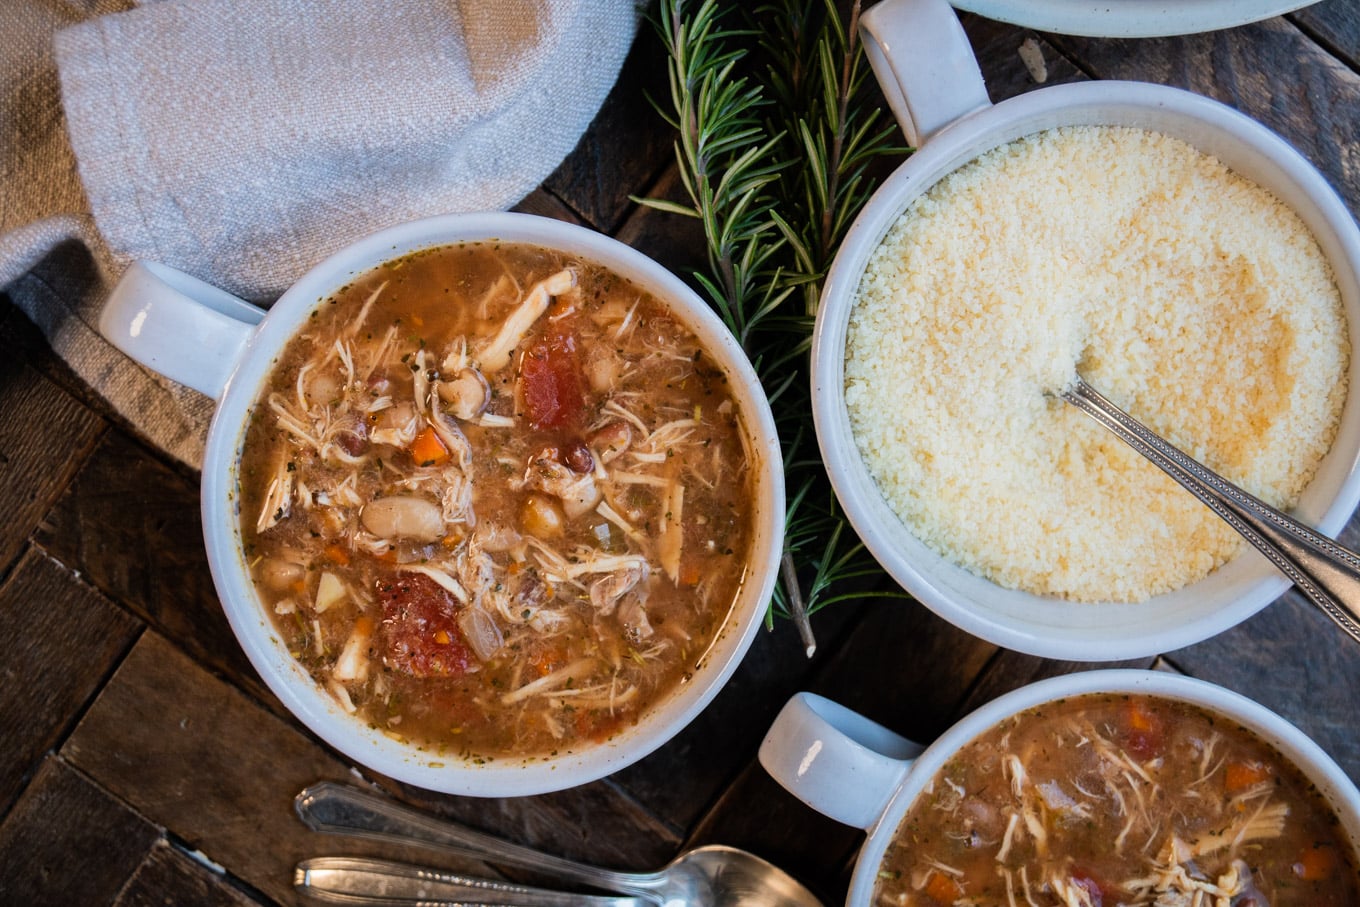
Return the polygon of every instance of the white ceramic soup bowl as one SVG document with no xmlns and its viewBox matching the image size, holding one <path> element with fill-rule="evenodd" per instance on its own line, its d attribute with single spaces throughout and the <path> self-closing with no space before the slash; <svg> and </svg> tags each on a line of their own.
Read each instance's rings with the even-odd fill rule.
<svg viewBox="0 0 1360 907">
<path fill-rule="evenodd" d="M 1335 441 L 1294 511 L 1294 516 L 1334 537 L 1360 502 L 1360 393 L 1360 233 L 1345 206 L 1317 171 L 1286 142 L 1256 122 L 1215 101 L 1177 89 L 1135 82 L 1094 82 L 1046 87 L 992 106 L 959 21 L 944 0 L 885 0 L 864 15 L 865 48 L 900 124 L 918 150 L 880 186 L 851 228 L 827 278 L 818 312 L 811 355 L 813 409 L 817 439 L 833 485 L 846 514 L 873 555 L 907 592 L 945 619 L 990 642 L 1030 654 L 1080 661 L 1133 659 L 1190 645 L 1235 625 L 1277 598 L 1290 584 L 1253 548 L 1199 581 L 1137 604 L 1072 602 L 1004 588 L 945 559 L 914 536 L 883 498 L 856 446 L 845 402 L 844 361 L 848 323 L 860 279 L 874 251 L 905 209 L 943 177 L 988 150 L 1057 125 L 1111 125 L 1144 128 L 1176 137 L 1215 157 L 1292 207 L 1312 232 L 1332 266 L 1348 320 L 1351 350 L 1349 394 Z M 904 390 L 901 405 L 911 406 L 910 389 Z"/>
<path fill-rule="evenodd" d="M 735 670 L 757 632 L 773 589 L 782 545 L 784 498 L 781 455 L 770 408 L 748 359 L 717 317 L 681 280 L 644 255 L 604 235 L 563 222 L 522 214 L 490 213 L 434 217 L 398 226 L 363 239 L 316 265 L 265 312 L 183 273 L 154 264 L 135 264 L 114 290 L 101 318 L 103 335 L 142 363 L 217 399 L 202 469 L 202 524 L 213 578 L 228 619 L 248 657 L 273 692 L 312 731 L 351 759 L 387 776 L 431 790 L 474 796 L 528 795 L 563 789 L 601 778 L 651 753 L 692 720 L 713 698 Z M 238 512 L 238 470 L 247 419 L 280 351 L 317 306 L 355 275 L 419 249 L 482 240 L 525 243 L 559 250 L 603 265 L 654 295 L 693 331 L 726 371 L 750 438 L 755 480 L 750 507 L 756 527 L 747 575 L 731 614 L 695 673 L 637 725 L 606 741 L 569 754 L 525 760 L 505 758 L 478 765 L 402 743 L 352 717 L 294 661 L 259 601 L 244 562 Z"/>
<path fill-rule="evenodd" d="M 778 714 L 759 751 L 760 764 L 784 787 L 809 806 L 839 822 L 865 830 L 869 834 L 856 860 L 846 904 L 869 905 L 880 865 L 902 819 L 925 786 L 962 747 L 1005 718 L 1044 703 L 1087 693 L 1135 693 L 1186 702 L 1226 717 L 1255 733 L 1301 770 L 1336 812 L 1354 849 L 1360 840 L 1360 793 L 1342 769 L 1304 733 L 1265 707 L 1224 687 L 1176 674 L 1136 670 L 1099 670 L 1064 675 L 1031 684 L 1000 697 L 970 713 L 925 748 L 831 700 L 809 693 L 795 694 Z"/>
</svg>

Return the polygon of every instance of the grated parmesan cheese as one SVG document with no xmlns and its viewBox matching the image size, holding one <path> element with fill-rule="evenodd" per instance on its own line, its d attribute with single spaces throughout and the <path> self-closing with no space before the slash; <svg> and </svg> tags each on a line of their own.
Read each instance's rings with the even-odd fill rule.
<svg viewBox="0 0 1360 907">
<path fill-rule="evenodd" d="M 1276 507 L 1292 507 L 1332 443 L 1346 394 L 1349 345 L 1341 302 L 1325 257 L 1298 216 L 1268 193 L 1185 143 L 1157 133 L 1123 127 L 1070 127 L 1035 134 L 989 152 L 945 178 L 908 209 L 874 253 L 859 286 L 848 329 L 845 392 L 855 443 L 886 500 L 911 530 L 938 553 L 1001 585 L 1081 601 L 1138 601 L 1194 582 L 1234 556 L 1245 544 L 1229 526 L 1122 442 L 1055 396 L 1079 371 L 1093 386 L 1192 456 Z"/>
</svg>

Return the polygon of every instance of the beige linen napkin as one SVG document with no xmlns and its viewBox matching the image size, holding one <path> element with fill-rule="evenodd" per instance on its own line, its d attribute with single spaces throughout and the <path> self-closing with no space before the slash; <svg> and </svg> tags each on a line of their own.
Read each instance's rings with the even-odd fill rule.
<svg viewBox="0 0 1360 907">
<path fill-rule="evenodd" d="M 139 368 L 103 341 L 93 329 L 108 288 L 131 259 L 152 259 L 180 269 L 264 305 L 310 266 L 365 233 L 412 218 L 446 212 L 508 208 L 539 184 L 573 148 L 612 85 L 637 28 L 637 0 L 403 0 L 397 3 L 312 0 L 165 0 L 119 11 L 120 3 L 62 4 L 56 0 L 21 0 L 3 13 L 14 39 L 0 50 L 0 288 L 42 328 L 59 354 L 148 440 L 190 465 L 199 465 L 211 402 Z"/>
</svg>

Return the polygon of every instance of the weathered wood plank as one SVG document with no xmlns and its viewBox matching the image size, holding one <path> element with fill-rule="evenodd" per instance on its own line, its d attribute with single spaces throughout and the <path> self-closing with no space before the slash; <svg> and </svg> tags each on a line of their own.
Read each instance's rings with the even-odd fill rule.
<svg viewBox="0 0 1360 907">
<path fill-rule="evenodd" d="M 617 232 L 616 238 L 646 255 L 683 279 L 698 292 L 698 284 L 693 278 L 694 271 L 706 268 L 707 248 L 702 226 L 698 219 L 638 205 Z M 677 165 L 671 164 L 655 183 L 639 193 L 643 197 L 667 200 L 686 205 L 691 203 L 685 193 Z"/>
<path fill-rule="evenodd" d="M 27 907 L 111 904 L 160 834 L 154 826 L 54 756 L 44 762 L 34 780 L 0 828 L 0 903 Z"/>
<path fill-rule="evenodd" d="M 515 205 L 512 210 L 519 213 L 526 213 L 565 221 L 579 225 L 583 221 L 558 198 L 546 190 L 538 188 Z"/>
<path fill-rule="evenodd" d="M 683 833 L 690 828 L 752 760 L 768 726 L 785 700 L 812 679 L 821 667 L 822 659 L 807 659 L 792 623 L 780 619 L 771 632 L 761 631 L 732 678 L 711 704 L 667 745 L 637 764 L 619 772 L 611 779 L 654 814 L 665 818 Z M 861 615 L 854 606 L 820 612 L 813 617 L 820 651 L 833 654 Z"/>
<path fill-rule="evenodd" d="M 105 427 L 105 422 L 78 400 L 27 364 L 22 356 L 0 357 L 0 443 L 0 512 L 6 515 L 0 527 L 0 570 L 8 567 L 19 553 L 26 538 L 84 460 Z M 2 302 L 5 318 L 19 318 L 7 301 Z"/>
<path fill-rule="evenodd" d="M 664 167 L 671 152 L 672 132 L 652 107 L 647 96 L 664 98 L 668 90 L 664 65 L 665 52 L 650 23 L 644 20 L 615 86 L 574 150 L 545 181 L 543 186 L 561 199 L 589 225 L 612 235 L 632 206 L 628 195 L 651 182 Z"/>
<path fill-rule="evenodd" d="M 0 590 L 0 624 L 8 629 L 0 637 L 0 816 L 10 806 L 46 751 L 56 746 L 85 703 L 93 698 L 105 676 L 110 673 L 139 630 L 140 624 L 73 576 L 69 570 L 37 549 L 29 549 Z"/>
<path fill-rule="evenodd" d="M 271 898 L 292 904 L 291 873 L 297 860 L 311 855 L 350 850 L 349 844 L 305 831 L 292 811 L 292 799 L 304 786 L 319 780 L 356 781 L 348 766 L 289 722 L 272 715 L 242 693 L 212 676 L 157 634 L 143 636 L 63 746 L 60 755 L 90 779 L 195 850 Z"/>
<path fill-rule="evenodd" d="M 1360 782 L 1360 745 L 1356 716 L 1360 714 L 1360 647 L 1294 589 L 1249 620 L 1217 637 L 1167 655 L 1167 660 L 1181 671 L 1240 692 L 1274 710 L 1309 735 L 1340 764 L 1353 781 Z"/>
<path fill-rule="evenodd" d="M 882 600 L 863 606 L 864 618 L 855 628 L 853 638 L 829 662 L 810 688 L 909 738 L 926 744 L 954 722 L 967 693 L 998 652 L 998 648 L 949 624 L 915 601 Z"/>
<path fill-rule="evenodd" d="M 1341 58 L 1353 69 L 1360 70 L 1360 6 L 1352 0 L 1324 0 L 1290 14 L 1289 18 L 1298 24 L 1306 33 L 1320 41 L 1324 47 Z"/>
<path fill-rule="evenodd" d="M 1022 686 L 1052 677 L 1093 669 L 1122 668 L 1151 669 L 1157 662 L 1157 656 L 1119 662 L 1071 662 L 1040 658 L 1009 650 L 1001 649 L 980 675 L 952 718 L 951 724 L 976 709 L 996 698 Z"/>
<path fill-rule="evenodd" d="M 325 779 L 356 783 L 360 779 L 348 763 L 289 720 L 279 718 L 230 685 L 214 677 L 154 632 L 142 637 L 61 749 L 64 758 L 148 819 L 262 893 L 288 904 L 296 900 L 291 888 L 291 868 L 303 857 L 333 853 L 367 853 L 485 873 L 487 868 L 426 853 L 306 832 L 293 813 L 292 799 L 304 786 Z M 484 800 L 412 792 L 405 799 L 436 812 L 561 853 L 619 865 L 649 865 L 657 853 L 674 849 L 659 827 L 604 783 L 549 797 Z M 376 779 L 400 795 L 401 787 L 387 779 Z"/>
<path fill-rule="evenodd" d="M 1031 31 L 976 15 L 963 13 L 960 18 L 982 72 L 991 100 L 995 103 L 1045 85 L 1084 80 L 1087 76 L 1048 41 L 1047 37 Z M 1037 54 L 1043 63 L 1039 68 L 1043 81 L 1038 81 L 1021 56 L 1020 47 L 1027 42 L 1032 43 L 1032 52 Z"/>
<path fill-rule="evenodd" d="M 907 600 L 873 600 L 852 608 L 859 612 L 845 642 L 831 650 L 813 675 L 801 679 L 800 687 L 825 695 L 910 738 L 927 743 L 952 722 L 967 691 L 996 652 L 996 648 L 953 627 L 917 603 Z M 754 761 L 756 747 L 744 749 L 750 761 L 734 782 L 698 824 L 688 844 L 714 842 L 744 846 L 791 870 L 832 904 L 844 898 L 844 867 L 863 839 L 862 832 L 825 819 L 779 788 Z M 767 695 L 770 721 L 788 696 L 773 700 Z M 761 739 L 770 722 L 761 724 Z"/>
<path fill-rule="evenodd" d="M 1308 158 L 1351 204 L 1352 210 L 1360 209 L 1360 169 L 1355 150 L 1360 144 L 1360 76 L 1316 44 L 1287 20 L 1278 18 L 1236 28 L 1192 36 L 1137 40 L 1109 40 L 1055 36 L 1051 39 L 1069 55 L 1084 61 L 1098 78 L 1138 79 L 1184 88 L 1222 101 L 1255 118 L 1283 136 Z"/>
<path fill-rule="evenodd" d="M 47 515 L 36 537 L 54 556 L 200 660 L 272 704 L 274 700 L 257 677 L 231 631 L 214 590 L 204 548 L 199 515 L 199 488 L 196 482 L 176 472 L 119 430 L 109 432 Z"/>
<path fill-rule="evenodd" d="M 203 863 L 190 857 L 163 839 L 155 844 L 114 902 L 115 907 L 163 907 L 167 905 L 195 905 L 199 907 L 246 907 L 268 903 L 253 897 L 220 872 L 210 869 Z"/>
<path fill-rule="evenodd" d="M 863 832 L 841 825 L 809 808 L 786 791 L 754 760 L 730 786 L 686 843 L 686 847 L 715 843 L 738 847 L 749 851 L 783 869 L 812 891 L 826 906 L 845 903 L 848 882 L 848 867 L 865 837 Z"/>
</svg>

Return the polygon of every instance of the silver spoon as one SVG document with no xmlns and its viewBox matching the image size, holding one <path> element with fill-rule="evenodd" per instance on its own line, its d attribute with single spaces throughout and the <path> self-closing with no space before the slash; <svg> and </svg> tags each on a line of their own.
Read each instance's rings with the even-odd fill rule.
<svg viewBox="0 0 1360 907">
<path fill-rule="evenodd" d="M 472 877 L 436 869 L 383 860 L 358 857 L 318 857 L 300 861 L 295 868 L 294 887 L 312 900 L 354 907 L 389 907 L 393 905 L 419 905 L 423 907 L 588 907 L 648 907 L 649 902 L 637 897 L 617 895 L 583 895 L 524 886 L 497 880 Z"/>
<path fill-rule="evenodd" d="M 1257 548 L 1313 602 L 1354 639 L 1360 642 L 1360 556 L 1259 500 L 1193 459 L 1147 428 L 1079 378 L 1059 395 L 1125 441 L 1206 504 Z"/>
<path fill-rule="evenodd" d="M 592 888 L 644 897 L 651 903 L 668 907 L 741 905 L 745 907 L 823 907 L 818 899 L 789 875 L 753 854 L 731 847 L 712 845 L 690 850 L 656 872 L 634 873 L 598 868 L 539 852 L 420 812 L 373 793 L 330 782 L 322 782 L 304 789 L 295 800 L 295 807 L 303 822 L 313 830 L 441 849 L 493 863 L 534 870 Z"/>
</svg>

